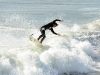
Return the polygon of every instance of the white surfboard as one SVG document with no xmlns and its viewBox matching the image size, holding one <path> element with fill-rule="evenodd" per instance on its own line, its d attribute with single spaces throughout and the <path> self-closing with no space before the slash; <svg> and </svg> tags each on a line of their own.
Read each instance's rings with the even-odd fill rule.
<svg viewBox="0 0 100 75">
<path fill-rule="evenodd" d="M 29 36 L 30 41 L 32 41 L 35 45 L 40 46 L 42 46 L 42 44 L 36 39 L 32 36 L 33 34 Z"/>
</svg>

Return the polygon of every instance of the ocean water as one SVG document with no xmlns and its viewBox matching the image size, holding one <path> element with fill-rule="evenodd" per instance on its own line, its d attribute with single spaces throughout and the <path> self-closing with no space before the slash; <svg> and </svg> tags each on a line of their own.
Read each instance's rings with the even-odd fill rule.
<svg viewBox="0 0 100 75">
<path fill-rule="evenodd" d="M 100 24 L 100 0 L 47 0 L 0 0 L 0 75 L 100 75 Z M 57 36 L 53 34 L 49 31 L 46 31 L 46 38 L 43 42 L 43 47 L 36 46 L 34 43 L 29 40 L 29 35 L 34 34 L 33 36 L 37 39 L 40 34 L 40 30 L 39 32 L 40 27 L 54 20 L 55 19 L 61 19 L 65 21 L 63 22 L 58 22 L 58 27 L 54 28 L 54 31 L 61 34 L 61 36 Z"/>
</svg>

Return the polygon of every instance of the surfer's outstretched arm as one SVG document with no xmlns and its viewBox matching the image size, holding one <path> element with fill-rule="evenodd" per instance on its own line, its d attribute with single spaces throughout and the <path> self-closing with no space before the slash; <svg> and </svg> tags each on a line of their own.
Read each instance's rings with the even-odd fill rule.
<svg viewBox="0 0 100 75">
<path fill-rule="evenodd" d="M 53 34 L 57 35 L 56 31 L 55 33 L 52 27 L 51 29 L 50 29 Z"/>
<path fill-rule="evenodd" d="M 55 23 L 56 23 L 56 21 L 64 22 L 63 21 L 63 20 L 56 19 L 52 22 Z"/>
<path fill-rule="evenodd" d="M 51 29 L 50 29 L 53 34 L 60 36 L 60 34 L 56 33 L 53 29 L 52 27 Z"/>
</svg>

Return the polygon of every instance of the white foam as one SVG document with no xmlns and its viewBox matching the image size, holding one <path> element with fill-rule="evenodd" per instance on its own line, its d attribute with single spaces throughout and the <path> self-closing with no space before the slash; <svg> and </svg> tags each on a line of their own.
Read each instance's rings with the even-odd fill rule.
<svg viewBox="0 0 100 75">
<path fill-rule="evenodd" d="M 70 48 L 70 49 L 66 47 L 62 46 L 58 47 L 56 46 L 52 48 L 51 48 L 47 51 L 43 52 L 40 57 L 41 61 L 48 65 L 49 66 L 50 66 L 59 71 L 59 73 L 64 73 L 69 72 L 67 73 L 74 72 L 80 72 L 80 73 L 93 71 L 93 65 L 96 63 L 90 58 L 92 57 L 89 57 L 84 51 L 84 47 L 83 49 L 81 48 L 76 47 L 78 48 L 74 47 L 76 48 Z"/>
<path fill-rule="evenodd" d="M 34 33 L 34 35 L 36 38 L 40 35 L 39 29 L 34 29 L 36 30 L 29 29 L 26 31 L 27 30 L 23 30 L 17 29 L 19 30 L 13 29 L 9 29 L 5 28 L 1 30 L 0 31 L 1 38 L 0 49 L 1 49 L 0 56 L 0 75 L 56 75 L 64 73 L 69 73 L 73 72 L 84 73 L 94 72 L 96 68 L 96 63 L 94 60 L 95 56 L 97 59 L 99 55 L 95 52 L 92 45 L 88 40 L 86 41 L 84 41 L 78 40 L 72 37 L 74 35 L 75 37 L 75 35 L 71 33 L 70 29 L 66 30 L 67 27 L 64 25 L 59 26 L 61 27 L 64 29 L 60 31 L 58 31 L 57 32 L 61 33 L 63 32 L 66 34 L 62 36 L 60 36 L 48 35 L 52 33 L 51 32 L 47 34 L 48 37 L 43 41 L 44 48 L 39 48 L 33 45 L 33 44 L 28 38 L 30 34 Z M 81 30 L 82 27 L 78 27 L 79 28 L 73 31 L 74 32 L 80 30 Z M 45 45 L 51 46 L 47 48 L 46 47 Z M 73 29 L 77 27 L 78 26 L 74 26 Z M 35 34 L 37 31 L 39 34 Z M 61 29 L 58 27 L 59 30 Z M 6 47 L 5 49 L 3 48 Z M 55 30 L 56 31 L 56 28 Z M 3 51 L 4 50 L 6 51 Z"/>
</svg>

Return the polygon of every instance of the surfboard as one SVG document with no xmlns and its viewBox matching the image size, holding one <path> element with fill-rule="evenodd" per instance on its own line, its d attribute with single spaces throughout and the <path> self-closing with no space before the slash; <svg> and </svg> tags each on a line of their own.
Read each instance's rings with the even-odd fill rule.
<svg viewBox="0 0 100 75">
<path fill-rule="evenodd" d="M 38 40 L 33 37 L 33 34 L 29 36 L 30 41 L 31 41 L 37 46 L 42 46 L 42 45 Z"/>
</svg>

